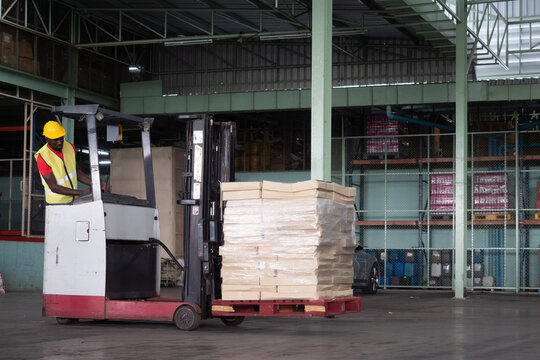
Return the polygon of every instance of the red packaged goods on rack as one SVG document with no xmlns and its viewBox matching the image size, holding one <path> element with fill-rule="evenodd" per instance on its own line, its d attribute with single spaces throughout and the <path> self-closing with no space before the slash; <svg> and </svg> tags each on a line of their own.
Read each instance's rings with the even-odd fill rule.
<svg viewBox="0 0 540 360">
<path fill-rule="evenodd" d="M 391 154 L 395 156 L 403 155 L 407 155 L 409 145 L 405 138 L 398 135 L 408 134 L 406 124 L 397 120 L 389 119 L 383 114 L 375 114 L 367 116 L 366 132 L 366 136 L 373 136 L 373 138 L 366 139 L 365 146 L 365 150 L 367 154 L 384 155 L 384 153 Z"/>
<path fill-rule="evenodd" d="M 430 204 L 431 216 L 448 216 L 453 214 L 454 206 L 454 178 L 453 174 L 432 174 L 430 177 Z"/>
<path fill-rule="evenodd" d="M 505 173 L 501 172 L 495 172 L 491 173 L 478 173 L 474 174 L 473 179 L 473 183 L 476 184 L 504 184 L 509 180 Z"/>
<path fill-rule="evenodd" d="M 494 214 L 504 212 L 505 210 L 513 208 L 513 193 L 514 187 L 512 184 L 511 178 L 503 172 L 493 172 L 489 173 L 478 173 L 473 175 L 473 206 L 474 210 L 492 210 L 492 211 L 485 213 L 490 214 Z M 493 210 L 502 210 L 498 212 Z"/>
</svg>

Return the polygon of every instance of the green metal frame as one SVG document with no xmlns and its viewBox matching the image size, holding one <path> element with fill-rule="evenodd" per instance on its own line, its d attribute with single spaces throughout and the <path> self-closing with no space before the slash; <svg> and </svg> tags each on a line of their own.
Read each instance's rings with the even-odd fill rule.
<svg viewBox="0 0 540 360">
<path fill-rule="evenodd" d="M 312 87 L 311 94 L 311 179 L 331 181 L 331 156 L 332 88 L 332 0 L 323 0 L 313 3 L 313 36 L 311 78 Z"/>
<path fill-rule="evenodd" d="M 311 109 L 311 90 L 292 90 L 247 92 L 181 96 L 164 96 L 162 92 L 162 84 L 160 80 L 144 82 L 124 83 L 120 86 L 121 95 L 120 100 L 121 111 L 125 113 L 145 115 L 211 112 L 218 113 L 245 111 L 261 111 Z M 456 85 L 451 83 L 439 84 L 392 85 L 342 88 L 332 88 L 332 106 L 337 108 L 354 107 L 443 103 L 453 103 L 456 99 Z M 487 82 L 468 82 L 468 102 L 481 102 L 534 100 L 540 98 L 540 84 L 521 84 L 491 85 Z"/>
<path fill-rule="evenodd" d="M 467 16 L 465 16 L 467 9 L 465 0 L 457 0 L 457 15 L 463 20 L 457 23 L 456 28 L 456 111 L 455 164 L 456 169 L 455 180 L 455 235 L 454 242 L 455 246 L 454 267 L 454 284 L 455 298 L 463 299 L 465 295 L 467 255 L 467 241 L 468 237 L 467 224 L 467 157 L 468 148 L 467 143 L 468 117 L 468 111 L 467 76 L 468 72 L 467 61 Z"/>
<path fill-rule="evenodd" d="M 68 99 L 75 98 L 94 103 L 97 103 L 108 108 L 115 109 L 119 109 L 119 101 L 115 99 L 96 93 L 82 89 L 76 88 L 57 82 L 45 78 L 39 77 L 9 68 L 0 66 L 0 79 L 4 82 L 20 87 L 50 95 L 69 101 Z"/>
</svg>

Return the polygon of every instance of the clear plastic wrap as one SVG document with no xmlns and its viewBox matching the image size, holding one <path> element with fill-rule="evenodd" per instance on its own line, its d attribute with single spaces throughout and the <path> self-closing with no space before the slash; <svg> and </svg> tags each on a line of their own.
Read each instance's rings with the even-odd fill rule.
<svg viewBox="0 0 540 360">
<path fill-rule="evenodd" d="M 222 260 L 222 273 L 223 284 L 228 285 L 222 289 L 223 299 L 235 300 L 262 299 L 322 299 L 352 296 L 350 290 L 353 279 L 352 259 L 356 244 L 354 229 L 354 207 L 327 199 L 317 198 L 304 198 L 300 199 L 272 199 L 228 201 L 224 214 L 224 245 L 220 249 Z"/>
</svg>

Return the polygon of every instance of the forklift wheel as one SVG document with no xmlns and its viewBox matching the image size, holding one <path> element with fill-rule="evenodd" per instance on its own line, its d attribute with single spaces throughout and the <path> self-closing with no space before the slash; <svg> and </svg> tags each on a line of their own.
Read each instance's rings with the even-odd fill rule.
<svg viewBox="0 0 540 360">
<path fill-rule="evenodd" d="M 74 324 L 78 322 L 78 319 L 72 318 L 67 318 L 57 317 L 56 320 L 58 324 L 63 325 L 69 325 Z"/>
<path fill-rule="evenodd" d="M 197 329 L 199 327 L 201 319 L 201 315 L 191 306 L 187 305 L 183 305 L 178 308 L 175 313 L 174 317 L 174 321 L 176 325 L 180 330 L 184 330 L 189 331 Z"/>
<path fill-rule="evenodd" d="M 221 317 L 221 321 L 227 326 L 237 326 L 241 324 L 244 320 L 244 316 L 235 316 L 231 317 L 227 316 L 225 317 Z"/>
</svg>

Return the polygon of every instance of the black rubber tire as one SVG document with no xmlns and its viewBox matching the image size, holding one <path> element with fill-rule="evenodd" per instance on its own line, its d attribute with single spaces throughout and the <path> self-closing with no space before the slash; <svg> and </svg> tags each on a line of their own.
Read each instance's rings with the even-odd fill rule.
<svg viewBox="0 0 540 360">
<path fill-rule="evenodd" d="M 227 316 L 225 317 L 221 317 L 221 321 L 227 326 L 229 326 L 234 327 L 239 325 L 244 321 L 245 317 L 243 316 L 235 316 L 231 317 Z"/>
<path fill-rule="evenodd" d="M 175 313 L 174 318 L 175 325 L 181 330 L 190 331 L 197 329 L 199 327 L 201 319 L 201 315 L 190 305 L 183 305 L 178 308 Z"/>
<path fill-rule="evenodd" d="M 78 322 L 78 319 L 72 318 L 67 318 L 57 317 L 56 320 L 59 325 L 70 325 L 74 324 Z"/>
<path fill-rule="evenodd" d="M 375 262 L 372 267 L 370 271 L 370 275 L 369 277 L 368 284 L 363 290 L 364 293 L 369 294 L 375 295 L 377 292 L 379 285 L 380 280 L 379 269 L 378 265 Z"/>
</svg>

